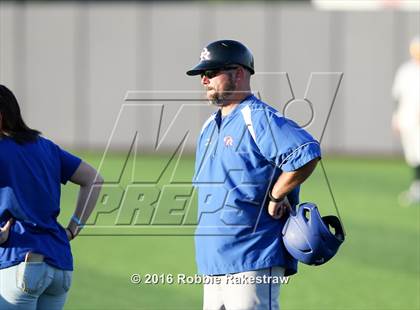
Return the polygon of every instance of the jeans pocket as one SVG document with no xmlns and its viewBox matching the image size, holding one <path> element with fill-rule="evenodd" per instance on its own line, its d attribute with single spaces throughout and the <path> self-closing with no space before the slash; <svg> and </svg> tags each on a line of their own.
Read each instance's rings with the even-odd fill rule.
<svg viewBox="0 0 420 310">
<path fill-rule="evenodd" d="M 71 286 L 72 280 L 72 271 L 63 270 L 63 288 L 65 292 L 68 292 Z"/>
<path fill-rule="evenodd" d="M 17 266 L 16 275 L 16 286 L 22 291 L 28 294 L 33 295 L 40 295 L 45 284 L 47 276 L 47 264 L 43 262 L 22 262 Z"/>
</svg>

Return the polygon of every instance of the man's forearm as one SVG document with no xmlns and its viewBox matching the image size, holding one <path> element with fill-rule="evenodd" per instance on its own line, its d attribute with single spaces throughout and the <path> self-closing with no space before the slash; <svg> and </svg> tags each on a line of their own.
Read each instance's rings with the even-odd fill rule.
<svg viewBox="0 0 420 310">
<path fill-rule="evenodd" d="M 311 175 L 315 168 L 320 158 L 316 158 L 297 170 L 290 172 L 283 172 L 278 179 L 274 185 L 271 193 L 274 198 L 283 198 L 296 187 L 301 184 Z"/>
</svg>

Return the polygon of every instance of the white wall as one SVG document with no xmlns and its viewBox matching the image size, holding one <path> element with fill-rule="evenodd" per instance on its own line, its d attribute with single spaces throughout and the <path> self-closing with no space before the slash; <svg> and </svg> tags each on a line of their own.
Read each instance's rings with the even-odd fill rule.
<svg viewBox="0 0 420 310">
<path fill-rule="evenodd" d="M 142 147 L 149 151 L 154 147 L 160 120 L 165 131 L 184 98 L 201 98 L 199 94 L 184 91 L 201 91 L 199 79 L 186 76 L 184 72 L 197 62 L 202 48 L 211 41 L 223 38 L 237 39 L 246 44 L 254 53 L 257 74 L 253 77 L 253 87 L 264 100 L 282 111 L 292 96 L 287 79 L 288 75 L 296 100 L 305 96 L 314 105 L 315 119 L 308 129 L 319 139 L 342 71 L 344 75 L 331 117 L 323 139 L 324 150 L 345 153 L 359 153 L 392 154 L 400 152 L 399 142 L 391 132 L 390 121 L 393 105 L 390 93 L 394 72 L 399 64 L 408 57 L 407 43 L 420 27 L 419 13 L 385 11 L 375 12 L 317 12 L 308 4 L 246 3 L 236 4 L 185 2 L 179 4 L 165 3 L 118 3 L 100 2 L 26 3 L 0 2 L 0 82 L 10 87 L 18 97 L 27 123 L 64 146 L 74 148 L 103 149 L 108 141 L 128 90 L 167 91 L 156 94 L 144 94 L 144 98 L 179 98 L 177 102 L 152 102 L 165 105 L 164 115 L 159 107 L 149 109 L 129 107 L 123 117 L 111 146 L 119 149 L 128 147 L 136 130 L 140 131 Z M 204 102 L 195 102 L 203 105 L 203 109 L 190 107 L 180 120 L 186 127 L 176 125 L 170 139 L 165 141 L 161 149 L 176 147 L 185 130 L 190 133 L 185 146 L 193 151 L 197 134 L 211 110 Z M 287 115 L 302 123 L 312 116 L 304 101 L 298 101 L 287 110 Z"/>
</svg>

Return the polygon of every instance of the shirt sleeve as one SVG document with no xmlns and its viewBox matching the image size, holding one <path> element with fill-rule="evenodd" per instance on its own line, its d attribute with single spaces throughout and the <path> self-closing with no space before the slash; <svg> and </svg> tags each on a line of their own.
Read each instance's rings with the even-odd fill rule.
<svg viewBox="0 0 420 310">
<path fill-rule="evenodd" d="M 59 158 L 61 166 L 61 182 L 62 184 L 66 184 L 69 179 L 70 181 L 70 179 L 79 166 L 82 160 L 74 155 L 64 150 L 57 146 L 59 154 Z"/>
<path fill-rule="evenodd" d="M 300 127 L 294 122 L 270 110 L 258 112 L 256 132 L 256 143 L 261 153 L 264 157 L 282 170 L 288 172 L 297 170 L 314 159 L 321 157 L 321 152 L 319 142 L 314 139 L 309 133 Z"/>
</svg>

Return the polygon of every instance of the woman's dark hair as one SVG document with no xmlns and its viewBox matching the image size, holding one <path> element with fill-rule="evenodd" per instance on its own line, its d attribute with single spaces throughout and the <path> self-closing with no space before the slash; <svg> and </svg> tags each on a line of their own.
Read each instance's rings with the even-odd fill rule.
<svg viewBox="0 0 420 310">
<path fill-rule="evenodd" d="M 0 111 L 1 123 L 0 134 L 6 135 L 14 140 L 18 143 L 22 144 L 28 142 L 32 142 L 36 140 L 41 133 L 39 131 L 32 129 L 27 126 L 23 120 L 17 100 L 13 93 L 5 86 L 0 84 Z"/>
</svg>

